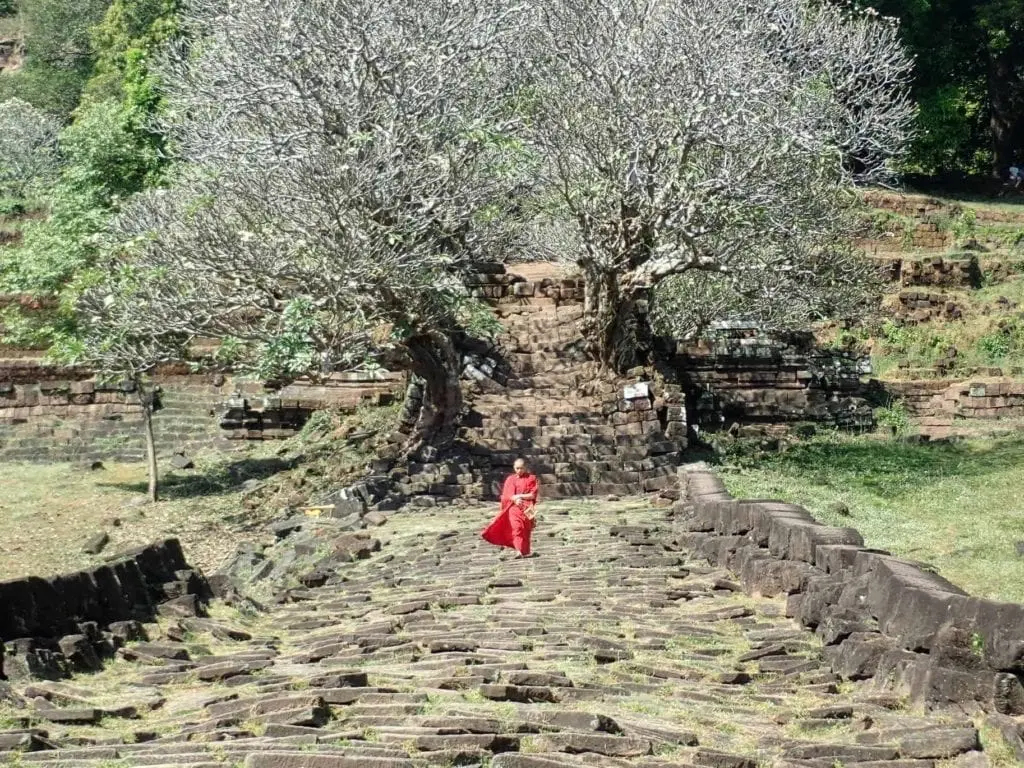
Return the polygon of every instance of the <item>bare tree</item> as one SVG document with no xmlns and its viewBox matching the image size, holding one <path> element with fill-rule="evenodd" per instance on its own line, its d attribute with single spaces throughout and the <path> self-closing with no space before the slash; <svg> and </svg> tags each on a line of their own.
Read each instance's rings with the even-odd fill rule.
<svg viewBox="0 0 1024 768">
<path fill-rule="evenodd" d="M 350 369 L 375 363 L 404 367 L 425 380 L 424 406 L 409 451 L 446 445 L 454 436 L 454 421 L 460 410 L 459 359 L 450 335 L 479 314 L 460 277 L 479 262 L 499 259 L 509 236 L 507 212 L 520 182 L 518 117 L 504 68 L 508 46 L 519 39 L 520 13 L 488 0 L 404 2 L 400 0 L 192 0 L 184 13 L 190 48 L 179 51 L 166 72 L 171 120 L 166 129 L 183 169 L 170 189 L 142 195 L 118 222 L 120 240 L 131 245 L 132 264 L 150 274 L 141 311 L 179 333 L 220 337 L 261 374 L 286 377 Z"/>
<path fill-rule="evenodd" d="M 777 303 L 806 309 L 834 303 L 868 271 L 847 244 L 850 212 L 855 203 L 854 183 L 885 181 L 908 136 L 915 111 L 907 96 L 910 67 L 893 24 L 869 15 L 857 15 L 825 2 L 798 0 L 738 3 L 733 0 L 562 0 L 538 5 L 521 70 L 534 93 L 530 123 L 533 139 L 544 160 L 543 179 L 560 199 L 563 215 L 577 223 L 576 245 L 567 256 L 577 262 L 587 280 L 586 319 L 596 352 L 604 363 L 621 368 L 633 363 L 647 323 L 640 311 L 653 288 L 669 277 L 695 271 L 713 273 L 731 295 Z M 675 281 L 680 290 L 709 281 Z"/>
<path fill-rule="evenodd" d="M 76 299 L 76 326 L 74 334 L 61 335 L 50 349 L 50 355 L 60 362 L 85 366 L 94 370 L 99 378 L 128 383 L 138 399 L 142 414 L 148 473 L 148 498 L 155 503 L 158 499 L 158 469 L 152 417 L 155 403 L 155 391 L 147 378 L 149 373 L 161 363 L 184 359 L 193 337 L 175 331 L 172 324 L 153 324 L 152 316 L 141 310 L 144 305 L 144 286 L 153 276 L 130 267 L 114 267 L 103 281 L 82 291 Z"/>
<path fill-rule="evenodd" d="M 58 164 L 58 144 L 59 122 L 25 101 L 15 98 L 0 102 L 0 195 L 21 198 L 35 185 L 43 182 L 55 174 Z"/>
</svg>

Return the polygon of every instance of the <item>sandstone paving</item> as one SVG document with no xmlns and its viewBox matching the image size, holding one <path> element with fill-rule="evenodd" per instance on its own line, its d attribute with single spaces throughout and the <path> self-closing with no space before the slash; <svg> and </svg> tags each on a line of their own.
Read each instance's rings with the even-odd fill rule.
<svg viewBox="0 0 1024 768">
<path fill-rule="evenodd" d="M 38 682 L 13 687 L 25 705 L 0 707 L 0 764 L 61 768 L 131 766 L 243 766 L 247 768 L 322 768 L 459 765 L 522 768 L 565 766 L 708 766 L 712 768 L 883 766 L 902 768 L 986 764 L 974 723 L 962 714 L 913 712 L 865 682 L 844 681 L 827 668 L 819 641 L 785 616 L 785 599 L 749 597 L 738 590 L 733 575 L 686 551 L 669 513 L 639 498 L 615 502 L 552 502 L 543 506 L 536 538 L 537 557 L 518 561 L 478 539 L 491 508 L 446 508 L 398 514 L 376 530 L 382 550 L 371 558 L 341 565 L 330 587 L 295 587 L 263 613 L 243 613 L 216 603 L 210 619 L 167 618 L 147 627 L 148 640 L 127 645 L 104 671 L 62 682 Z"/>
</svg>

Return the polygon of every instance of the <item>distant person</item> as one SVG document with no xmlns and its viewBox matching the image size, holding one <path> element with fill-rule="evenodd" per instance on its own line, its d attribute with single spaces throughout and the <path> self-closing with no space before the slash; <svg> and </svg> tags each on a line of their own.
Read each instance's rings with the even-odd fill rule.
<svg viewBox="0 0 1024 768">
<path fill-rule="evenodd" d="M 482 537 L 491 544 L 502 547 L 511 547 L 519 553 L 516 559 L 532 557 L 531 537 L 536 521 L 536 506 L 538 498 L 538 482 L 536 476 L 530 473 L 523 458 L 517 458 L 513 466 L 513 473 L 504 482 L 500 502 L 500 513 L 482 533 Z"/>
<path fill-rule="evenodd" d="M 1019 189 L 1024 181 L 1024 170 L 1019 162 L 1009 167 L 1008 176 L 1009 174 L 1009 184 L 1015 189 Z"/>
</svg>

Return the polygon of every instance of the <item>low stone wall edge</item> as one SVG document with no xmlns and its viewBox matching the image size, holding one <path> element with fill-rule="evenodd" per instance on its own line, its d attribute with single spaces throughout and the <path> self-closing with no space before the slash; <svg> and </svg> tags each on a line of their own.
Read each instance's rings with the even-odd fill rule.
<svg viewBox="0 0 1024 768">
<path fill-rule="evenodd" d="M 773 500 L 735 499 L 714 472 L 679 468 L 681 500 L 675 507 L 675 518 L 688 533 L 690 545 L 714 563 L 734 570 L 748 594 L 787 595 L 787 614 L 821 637 L 835 672 L 851 679 L 874 677 L 879 687 L 897 690 L 921 705 L 971 707 L 1003 714 L 1024 715 L 1024 605 L 971 596 L 941 576 L 884 551 L 865 547 L 862 535 L 854 529 L 823 525 L 801 506 Z"/>
</svg>

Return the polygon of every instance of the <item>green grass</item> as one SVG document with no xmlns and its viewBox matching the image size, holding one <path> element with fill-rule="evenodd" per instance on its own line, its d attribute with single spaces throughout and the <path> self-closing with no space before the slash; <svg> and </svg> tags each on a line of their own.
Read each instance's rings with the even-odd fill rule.
<svg viewBox="0 0 1024 768">
<path fill-rule="evenodd" d="M 246 531 L 286 506 L 296 506 L 323 489 L 341 487 L 360 475 L 374 440 L 357 438 L 370 430 L 385 431 L 397 416 L 399 405 L 377 408 L 366 406 L 349 415 L 327 411 L 317 415 L 300 434 L 285 441 L 267 441 L 236 453 L 199 452 L 195 456 L 196 470 L 173 471 L 160 461 L 160 502 L 149 505 L 143 496 L 148 485 L 145 464 L 106 461 L 102 470 L 90 471 L 81 465 L 6 463 L 3 468 L 3 492 L 0 496 L 0 581 L 30 575 L 45 576 L 90 567 L 113 553 L 169 536 L 179 537 L 191 564 L 211 573 L 233 554 L 238 538 L 250 536 Z M 82 550 L 87 539 L 100 530 L 108 532 L 111 541 L 99 555 L 89 555 Z M 249 478 L 263 481 L 258 491 L 248 492 L 243 485 Z"/>
<path fill-rule="evenodd" d="M 0 39 L 21 38 L 24 32 L 24 25 L 20 16 L 4 16 L 0 18 Z"/>
<path fill-rule="evenodd" d="M 822 523 L 855 527 L 863 534 L 867 546 L 885 549 L 899 556 L 926 563 L 954 583 L 978 596 L 1024 603 L 1024 557 L 1017 555 L 1015 543 L 1024 539 L 1024 436 L 934 444 L 909 444 L 870 436 L 856 437 L 827 435 L 759 460 L 756 465 L 722 475 L 729 490 L 735 497 L 780 499 L 805 505 Z M 837 501 L 847 505 L 851 515 L 840 515 L 834 508 Z"/>
</svg>

